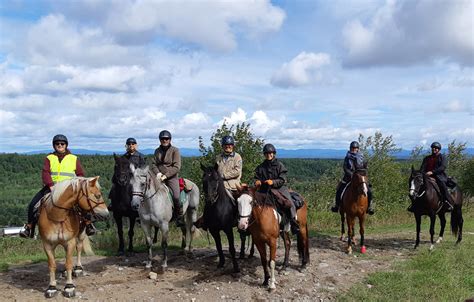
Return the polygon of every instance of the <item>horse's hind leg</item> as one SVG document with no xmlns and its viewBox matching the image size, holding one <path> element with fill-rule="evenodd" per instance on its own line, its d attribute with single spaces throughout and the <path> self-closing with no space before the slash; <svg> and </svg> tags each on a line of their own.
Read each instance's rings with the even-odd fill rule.
<svg viewBox="0 0 474 302">
<path fill-rule="evenodd" d="M 416 249 L 419 245 L 420 241 L 420 237 L 421 223 L 421 215 L 417 214 L 415 214 L 416 226 L 416 240 L 414 248 Z"/>
<path fill-rule="evenodd" d="M 282 238 L 284 243 L 285 253 L 284 261 L 282 266 L 282 270 L 286 270 L 286 269 L 289 265 L 289 257 L 291 242 L 288 232 L 283 231 L 281 232 L 281 236 Z"/>
<path fill-rule="evenodd" d="M 117 229 L 117 233 L 119 241 L 119 246 L 117 254 L 117 256 L 121 256 L 125 255 L 124 244 L 123 229 L 123 225 L 122 216 L 119 216 L 118 214 L 113 216 L 116 223 Z M 115 211 L 114 214 L 116 213 Z"/>
<path fill-rule="evenodd" d="M 344 212 L 341 211 L 340 213 L 341 225 L 341 229 L 340 240 L 342 241 L 344 240 L 345 228 L 345 217 Z"/>
<path fill-rule="evenodd" d="M 50 244 L 43 242 L 43 244 L 44 250 L 47 255 L 48 259 L 48 264 L 50 280 L 48 289 L 44 293 L 46 298 L 50 298 L 54 297 L 57 293 L 58 291 L 56 285 L 57 287 L 56 274 L 56 269 L 55 252 L 54 254 L 55 245 L 54 247 Z"/>
<path fill-rule="evenodd" d="M 134 254 L 133 242 L 134 232 L 134 228 L 136 220 L 136 217 L 132 215 L 129 219 L 130 223 L 129 227 L 128 236 L 129 241 L 128 246 L 127 256 L 133 256 Z"/>
<path fill-rule="evenodd" d="M 86 236 L 83 230 L 83 233 L 79 235 L 77 239 L 76 238 L 76 242 L 77 262 L 75 267 L 74 265 L 73 272 L 73 276 L 75 277 L 79 277 L 83 275 L 83 269 L 81 259 L 82 261 L 82 253 L 84 242 L 84 240 Z"/>
<path fill-rule="evenodd" d="M 438 215 L 438 216 L 440 220 L 440 230 L 439 237 L 436 242 L 437 243 L 441 243 L 442 239 L 443 241 L 444 230 L 445 232 L 446 220 L 444 211 L 442 214 L 441 211 Z"/>
<path fill-rule="evenodd" d="M 434 230 L 436 218 L 436 215 L 431 215 L 430 218 L 430 240 L 431 244 L 430 246 L 430 250 L 433 250 L 434 246 L 434 235 L 435 231 Z"/>
<path fill-rule="evenodd" d="M 73 254 L 74 250 L 76 247 L 76 240 L 74 239 L 66 243 L 65 247 L 66 251 L 66 260 L 65 265 L 67 276 L 66 284 L 64 289 L 63 291 L 63 295 L 68 298 L 76 296 L 75 295 L 75 286 L 73 283 L 72 277 L 73 261 Z"/>
<path fill-rule="evenodd" d="M 236 254 L 234 242 L 234 236 L 233 229 L 231 228 L 225 232 L 228 239 L 229 247 L 229 251 L 231 255 L 233 264 L 233 272 L 235 273 L 239 273 L 240 271 L 236 257 Z"/>
<path fill-rule="evenodd" d="M 162 232 L 162 237 L 161 246 L 163 251 L 162 268 L 167 268 L 167 251 L 168 243 L 167 243 L 169 231 L 169 227 L 167 222 L 163 222 L 161 230 Z"/>
</svg>

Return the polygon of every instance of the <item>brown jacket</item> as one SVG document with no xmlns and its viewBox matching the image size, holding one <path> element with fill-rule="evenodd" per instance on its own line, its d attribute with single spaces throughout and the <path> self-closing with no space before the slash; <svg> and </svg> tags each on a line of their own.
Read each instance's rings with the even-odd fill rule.
<svg viewBox="0 0 474 302">
<path fill-rule="evenodd" d="M 220 154 L 217 156 L 216 161 L 218 168 L 219 173 L 224 181 L 224 185 L 226 189 L 235 190 L 241 185 L 242 165 L 242 158 L 238 153 L 234 152 L 231 155 L 227 156 Z"/>
<path fill-rule="evenodd" d="M 161 146 L 155 150 L 151 168 L 155 175 L 160 172 L 165 175 L 168 179 L 170 178 L 177 177 L 181 167 L 181 158 L 178 147 L 170 146 L 165 152 Z M 165 154 L 163 159 L 163 153 Z"/>
</svg>

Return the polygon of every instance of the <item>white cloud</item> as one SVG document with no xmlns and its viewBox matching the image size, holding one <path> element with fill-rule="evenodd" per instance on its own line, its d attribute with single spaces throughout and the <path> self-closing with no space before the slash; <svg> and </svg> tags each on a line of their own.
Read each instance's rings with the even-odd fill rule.
<svg viewBox="0 0 474 302">
<path fill-rule="evenodd" d="M 330 64 L 331 60 L 329 55 L 324 53 L 310 53 L 302 52 L 294 58 L 289 63 L 284 63 L 280 69 L 274 73 L 271 79 L 271 84 L 277 86 L 285 88 L 292 87 L 301 86 L 324 81 L 322 74 L 318 72 L 322 66 Z"/>
<path fill-rule="evenodd" d="M 448 112 L 469 112 L 473 113 L 473 105 L 474 107 L 473 101 L 469 102 L 463 102 L 459 100 L 451 100 L 444 106 L 443 111 Z"/>
<path fill-rule="evenodd" d="M 247 114 L 243 109 L 239 108 L 238 108 L 236 112 L 231 112 L 230 116 L 226 116 L 220 121 L 219 121 L 217 125 L 219 126 L 225 123 L 229 125 L 241 123 L 247 121 Z"/>
<path fill-rule="evenodd" d="M 184 123 L 189 126 L 198 126 L 204 124 L 206 124 L 210 122 L 210 119 L 208 115 L 204 113 L 200 112 L 193 112 L 195 113 L 186 114 L 182 119 L 183 123 Z"/>
<path fill-rule="evenodd" d="M 474 35 L 473 20 L 474 2 L 467 0 L 448 1 L 442 0 L 427 0 L 415 1 L 405 0 L 399 1 L 389 0 L 365 22 L 358 19 L 348 22 L 344 28 L 342 34 L 347 53 L 344 64 L 348 66 L 363 67 L 381 65 L 409 65 L 430 62 L 441 59 L 456 62 L 461 65 L 474 66 Z"/>
<path fill-rule="evenodd" d="M 275 128 L 280 124 L 277 120 L 269 118 L 267 114 L 263 111 L 259 110 L 254 112 L 248 122 L 250 123 L 252 128 L 257 135 L 264 135 L 269 131 Z"/>
</svg>

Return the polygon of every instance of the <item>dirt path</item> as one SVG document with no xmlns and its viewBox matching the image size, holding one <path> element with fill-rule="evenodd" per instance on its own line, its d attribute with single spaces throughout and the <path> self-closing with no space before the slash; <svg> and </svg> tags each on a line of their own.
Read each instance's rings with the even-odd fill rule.
<svg viewBox="0 0 474 302">
<path fill-rule="evenodd" d="M 142 254 L 130 258 L 120 257 L 86 257 L 83 263 L 87 274 L 75 280 L 77 288 L 75 300 L 108 301 L 205 301 L 228 300 L 253 300 L 257 301 L 291 299 L 314 301 L 332 301 L 339 292 L 346 290 L 372 272 L 388 269 L 394 261 L 405 259 L 413 253 L 413 233 L 404 233 L 394 235 L 372 236 L 367 240 L 367 255 L 362 255 L 357 252 L 351 257 L 343 252 L 344 244 L 335 237 L 319 236 L 311 239 L 311 264 L 303 272 L 298 270 L 296 247 L 293 242 L 291 254 L 291 269 L 277 274 L 277 291 L 270 293 L 261 286 L 263 274 L 258 253 L 253 258 L 240 260 L 241 273 L 235 276 L 231 274 L 231 262 L 228 258 L 224 269 L 216 269 L 217 259 L 214 248 L 201 248 L 195 250 L 193 259 L 180 255 L 175 251 L 170 252 L 168 268 L 164 273 L 158 271 L 160 258 L 156 255 L 153 270 L 158 273 L 158 280 L 148 279 L 148 274 L 143 265 L 146 255 Z M 46 262 L 32 265 L 13 267 L 8 272 L 0 274 L 0 300 L 37 301 L 43 299 L 43 291 L 47 286 L 49 278 Z M 284 252 L 280 241 L 277 263 L 282 260 Z M 65 279 L 61 278 L 57 283 L 60 288 L 64 287 Z M 66 301 L 60 294 L 51 301 Z M 162 253 L 157 246 L 156 251 Z M 62 270 L 62 262 L 58 267 Z"/>
</svg>

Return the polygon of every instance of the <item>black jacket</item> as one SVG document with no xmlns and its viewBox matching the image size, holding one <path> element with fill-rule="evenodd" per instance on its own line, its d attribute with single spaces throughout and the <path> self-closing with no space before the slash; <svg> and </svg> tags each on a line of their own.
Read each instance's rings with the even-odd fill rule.
<svg viewBox="0 0 474 302">
<path fill-rule="evenodd" d="M 285 166 L 279 161 L 276 158 L 271 161 L 266 160 L 258 166 L 255 171 L 255 180 L 260 180 L 262 183 L 262 185 L 259 191 L 266 192 L 269 190 L 268 185 L 263 183 L 265 180 L 273 180 L 273 188 L 277 189 L 286 193 L 288 191 L 285 185 L 287 182 L 287 170 Z"/>
<path fill-rule="evenodd" d="M 367 169 L 367 162 L 364 157 L 362 153 L 359 152 L 355 153 L 348 151 L 344 160 L 343 167 L 344 172 L 344 176 L 343 181 L 347 182 L 351 181 L 353 173 L 358 169 Z"/>
<path fill-rule="evenodd" d="M 447 175 L 445 171 L 447 168 L 447 157 L 443 154 L 438 154 L 436 164 L 434 170 L 432 170 L 434 176 L 445 183 L 447 180 Z M 429 172 L 428 170 L 427 172 L 427 167 L 428 159 L 434 155 L 429 155 L 424 158 L 420 169 L 423 173 Z"/>
<path fill-rule="evenodd" d="M 122 155 L 130 161 L 130 163 L 134 164 L 135 168 L 141 168 L 146 165 L 146 161 L 144 156 L 141 152 L 137 151 L 134 154 L 126 153 L 124 155 Z"/>
</svg>

